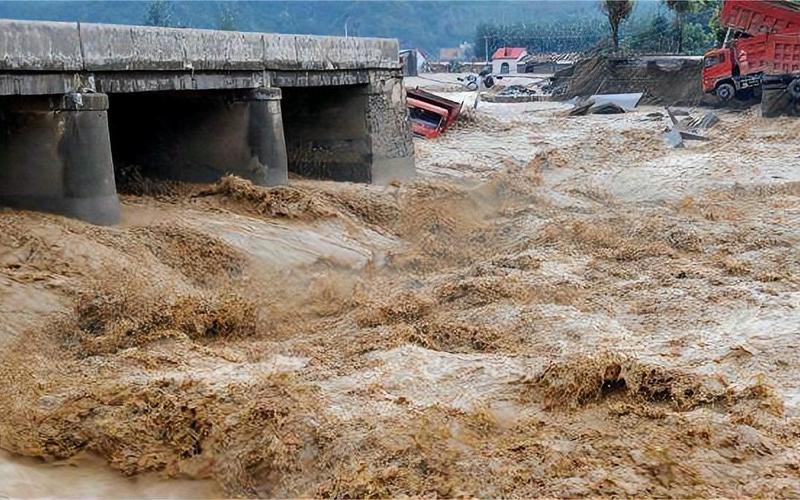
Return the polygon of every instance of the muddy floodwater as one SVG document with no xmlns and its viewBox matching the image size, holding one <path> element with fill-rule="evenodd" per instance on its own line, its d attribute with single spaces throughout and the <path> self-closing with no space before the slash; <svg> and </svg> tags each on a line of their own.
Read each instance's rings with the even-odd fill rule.
<svg viewBox="0 0 800 500">
<path fill-rule="evenodd" d="M 798 497 L 800 491 L 800 127 L 795 119 L 763 119 L 754 111 L 721 111 L 707 141 L 669 149 L 660 137 L 669 120 L 662 107 L 644 106 L 628 114 L 566 118 L 560 103 L 480 104 L 439 140 L 415 140 L 418 180 L 400 185 L 374 186 L 292 179 L 287 187 L 261 188 L 230 176 L 210 186 L 139 180 L 123 187 L 123 225 L 101 228 L 51 215 L 3 210 L 0 217 L 0 430 L 0 496 L 163 497 L 276 496 L 457 496 Z"/>
</svg>

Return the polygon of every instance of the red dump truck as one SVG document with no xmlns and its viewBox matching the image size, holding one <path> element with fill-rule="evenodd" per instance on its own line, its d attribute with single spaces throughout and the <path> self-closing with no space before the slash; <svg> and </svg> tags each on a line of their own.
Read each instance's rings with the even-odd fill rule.
<svg viewBox="0 0 800 500">
<path fill-rule="evenodd" d="M 794 2 L 773 0 L 724 0 L 720 16 L 720 25 L 729 29 L 723 48 L 709 50 L 705 55 L 702 76 L 703 91 L 715 94 L 724 102 L 737 96 L 742 97 L 761 87 L 764 75 L 789 75 L 798 71 L 792 61 L 797 61 L 800 44 L 800 4 Z"/>
<path fill-rule="evenodd" d="M 413 89 L 407 89 L 407 104 L 412 131 L 415 135 L 431 139 L 437 137 L 453 124 L 461 112 L 462 104 L 442 97 L 418 88 Z"/>
</svg>

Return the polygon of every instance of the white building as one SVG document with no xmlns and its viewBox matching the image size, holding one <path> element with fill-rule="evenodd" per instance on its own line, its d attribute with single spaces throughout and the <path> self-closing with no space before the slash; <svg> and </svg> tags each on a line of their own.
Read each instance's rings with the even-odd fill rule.
<svg viewBox="0 0 800 500">
<path fill-rule="evenodd" d="M 519 67 L 524 57 L 527 56 L 527 49 L 519 47 L 503 47 L 496 50 L 492 57 L 492 73 L 497 74 L 514 74 L 520 72 L 524 72 L 524 63 L 521 69 Z"/>
</svg>

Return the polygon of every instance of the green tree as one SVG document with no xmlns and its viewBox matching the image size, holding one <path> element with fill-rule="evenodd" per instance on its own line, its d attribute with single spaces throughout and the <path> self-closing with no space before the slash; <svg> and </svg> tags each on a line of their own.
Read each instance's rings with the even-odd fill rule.
<svg viewBox="0 0 800 500">
<path fill-rule="evenodd" d="M 164 0 L 151 0 L 148 5 L 144 22 L 145 25 L 152 26 L 158 26 L 167 27 L 174 26 L 173 12 L 171 2 Z"/>
<path fill-rule="evenodd" d="M 623 43 L 626 48 L 634 51 L 653 52 L 668 52 L 672 50 L 674 41 L 669 35 L 670 29 L 670 23 L 668 19 L 659 12 L 645 25 L 625 39 Z"/>
<path fill-rule="evenodd" d="M 667 7 L 675 13 L 676 36 L 677 44 L 677 52 L 681 53 L 683 50 L 683 38 L 685 17 L 695 9 L 695 1 L 687 0 L 664 0 Z"/>
<path fill-rule="evenodd" d="M 217 29 L 229 31 L 234 31 L 238 30 L 238 14 L 235 5 L 231 2 L 226 2 L 221 6 L 217 25 Z"/>
<path fill-rule="evenodd" d="M 704 27 L 697 23 L 686 23 L 684 30 L 684 37 L 683 48 L 686 53 L 696 55 L 702 55 L 707 50 L 715 45 L 715 35 L 713 31 Z"/>
<path fill-rule="evenodd" d="M 717 43 L 721 45 L 725 38 L 727 30 L 720 25 L 720 20 L 719 18 L 722 6 L 722 0 L 701 0 L 703 10 L 708 10 L 712 12 L 709 21 L 708 26 Z"/>
<path fill-rule="evenodd" d="M 497 48 L 508 46 L 526 47 L 530 52 L 574 52 L 586 50 L 598 43 L 605 35 L 607 28 L 604 21 L 599 19 L 567 22 L 535 23 L 519 23 L 500 25 L 488 23 L 482 23 L 477 26 L 474 42 L 475 56 L 480 59 L 492 54 Z"/>
<path fill-rule="evenodd" d="M 615 50 L 619 50 L 619 27 L 622 22 L 629 17 L 633 10 L 634 0 L 601 0 L 601 7 L 607 17 L 611 30 L 612 38 Z"/>
</svg>

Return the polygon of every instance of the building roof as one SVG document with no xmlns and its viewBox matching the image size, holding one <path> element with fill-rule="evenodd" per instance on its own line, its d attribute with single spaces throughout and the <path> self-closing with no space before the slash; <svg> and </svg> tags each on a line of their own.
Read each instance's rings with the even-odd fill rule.
<svg viewBox="0 0 800 500">
<path fill-rule="evenodd" d="M 496 50 L 491 59 L 517 59 L 526 54 L 526 49 L 522 47 L 501 47 Z"/>
<path fill-rule="evenodd" d="M 459 48 L 441 48 L 439 54 L 439 58 L 443 61 L 447 61 L 461 58 L 463 55 L 463 51 Z"/>
</svg>

